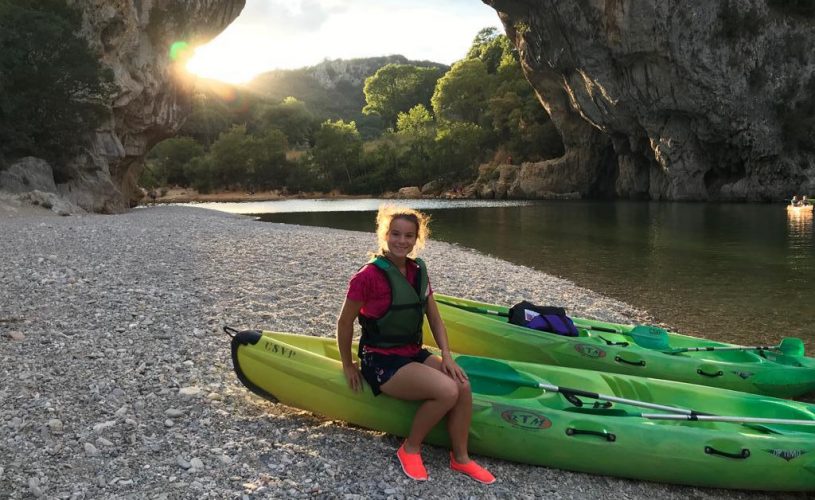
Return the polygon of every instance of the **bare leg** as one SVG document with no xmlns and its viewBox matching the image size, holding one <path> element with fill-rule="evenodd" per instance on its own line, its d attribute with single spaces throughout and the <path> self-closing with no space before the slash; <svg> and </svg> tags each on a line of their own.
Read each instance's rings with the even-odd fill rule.
<svg viewBox="0 0 815 500">
<path fill-rule="evenodd" d="M 451 437 L 452 451 L 457 462 L 463 464 L 470 461 L 468 454 L 468 434 L 470 426 L 472 414 L 472 394 L 469 382 L 462 384 L 443 374 L 446 377 L 458 385 L 458 398 L 454 406 L 449 412 L 447 422 L 448 431 Z M 440 371 L 442 360 L 437 356 L 430 356 L 425 361 L 425 366 L 430 366 Z"/>
<path fill-rule="evenodd" d="M 418 453 L 424 439 L 431 429 L 453 408 L 459 397 L 457 384 L 449 377 L 437 370 L 417 362 L 412 362 L 402 367 L 386 382 L 380 387 L 383 393 L 399 399 L 408 400 L 426 400 L 420 405 L 413 420 L 410 432 L 405 442 L 405 451 L 409 453 Z"/>
</svg>

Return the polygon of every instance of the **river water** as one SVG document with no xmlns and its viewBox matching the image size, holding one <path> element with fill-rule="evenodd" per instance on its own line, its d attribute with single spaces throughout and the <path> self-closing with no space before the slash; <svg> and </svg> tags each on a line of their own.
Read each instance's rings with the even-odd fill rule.
<svg viewBox="0 0 815 500">
<path fill-rule="evenodd" d="M 779 204 L 702 204 L 688 203 L 561 201 L 507 202 L 412 200 L 400 202 L 432 214 L 433 239 L 456 243 L 561 277 L 649 311 L 655 318 L 685 333 L 748 344 L 774 342 L 785 336 L 800 336 L 810 344 L 815 340 L 815 330 L 812 326 L 815 297 L 815 243 L 812 212 L 790 214 Z M 210 207 L 233 212 L 258 214 L 260 220 L 366 231 L 373 231 L 376 208 L 383 200 L 293 200 L 245 204 L 203 204 Z"/>
</svg>

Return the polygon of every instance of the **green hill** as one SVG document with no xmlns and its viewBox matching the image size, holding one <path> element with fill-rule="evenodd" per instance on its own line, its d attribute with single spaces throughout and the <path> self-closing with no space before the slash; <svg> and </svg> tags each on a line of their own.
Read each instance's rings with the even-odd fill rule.
<svg viewBox="0 0 815 500">
<path fill-rule="evenodd" d="M 410 64 L 423 67 L 438 67 L 444 72 L 450 67 L 442 64 L 428 61 L 412 61 L 401 55 L 393 55 L 381 57 L 364 58 L 345 60 L 326 60 L 314 66 L 293 70 L 277 70 L 261 74 L 244 86 L 247 90 L 273 102 L 279 102 L 286 97 L 291 96 L 303 101 L 313 114 L 322 119 L 339 119 L 356 121 L 359 130 L 363 137 L 371 137 L 380 134 L 384 125 L 379 117 L 363 115 L 361 111 L 366 102 L 363 92 L 364 80 L 387 64 Z"/>
</svg>

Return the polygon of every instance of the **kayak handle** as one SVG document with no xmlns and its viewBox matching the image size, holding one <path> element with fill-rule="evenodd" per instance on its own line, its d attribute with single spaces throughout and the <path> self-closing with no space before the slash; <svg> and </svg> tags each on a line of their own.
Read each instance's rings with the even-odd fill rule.
<svg viewBox="0 0 815 500">
<path fill-rule="evenodd" d="M 639 366 L 643 367 L 646 366 L 646 362 L 644 360 L 634 361 L 630 361 L 626 360 L 619 356 L 615 356 L 615 361 L 621 363 L 627 364 L 635 366 Z"/>
<path fill-rule="evenodd" d="M 230 338 L 234 338 L 239 332 L 237 329 L 227 326 L 223 326 L 223 330 Z"/>
<path fill-rule="evenodd" d="M 609 442 L 616 442 L 616 435 L 612 433 L 604 432 L 606 431 L 601 432 L 589 430 L 585 430 L 568 427 L 565 432 L 568 436 L 585 435 L 591 435 L 601 437 L 605 439 Z"/>
<path fill-rule="evenodd" d="M 710 446 L 705 446 L 704 451 L 707 454 L 712 455 L 716 455 L 736 459 L 745 459 L 749 457 L 750 453 L 749 449 L 744 448 L 738 453 L 730 453 L 718 450 Z"/>
<path fill-rule="evenodd" d="M 718 377 L 723 375 L 723 371 L 720 370 L 716 372 L 712 373 L 705 372 L 705 371 L 701 369 L 697 369 L 697 373 L 700 375 L 712 378 Z"/>
</svg>

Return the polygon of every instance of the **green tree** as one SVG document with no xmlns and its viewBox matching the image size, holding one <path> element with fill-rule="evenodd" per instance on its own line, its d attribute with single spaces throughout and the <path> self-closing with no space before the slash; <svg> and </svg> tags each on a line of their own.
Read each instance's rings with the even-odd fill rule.
<svg viewBox="0 0 815 500">
<path fill-rule="evenodd" d="M 320 125 L 313 114 L 309 111 L 304 102 L 292 97 L 287 97 L 280 103 L 266 106 L 260 114 L 260 120 L 264 128 L 276 128 L 282 131 L 291 145 L 307 145 L 313 140 L 314 130 Z"/>
<path fill-rule="evenodd" d="M 221 134 L 210 149 L 210 156 L 213 163 L 212 173 L 214 188 L 246 186 L 248 178 L 254 173 L 250 141 L 252 137 L 247 133 L 245 125 L 236 125 Z"/>
<path fill-rule="evenodd" d="M 103 69 L 85 40 L 78 35 L 82 25 L 81 11 L 62 0 L 0 0 L 0 157 L 14 158 L 26 155 L 33 155 L 53 160 L 63 159 L 78 151 L 86 140 L 86 135 L 94 130 L 108 114 L 105 105 L 112 92 L 112 76 L 109 70 Z"/>
<path fill-rule="evenodd" d="M 397 131 L 402 134 L 423 135 L 432 132 L 432 128 L 434 123 L 432 115 L 423 104 L 418 104 L 406 112 L 399 112 L 397 120 Z"/>
<path fill-rule="evenodd" d="M 434 155 L 434 161 L 436 165 L 436 171 L 434 177 L 444 177 L 450 180 L 457 179 L 466 179 L 472 177 L 475 172 L 475 166 L 481 155 L 481 145 L 484 135 L 483 129 L 474 123 L 462 122 L 451 122 L 439 131 L 435 140 Z"/>
<path fill-rule="evenodd" d="M 405 184 L 413 185 L 425 183 L 433 174 L 433 152 L 436 129 L 434 121 L 430 113 L 422 104 L 416 106 L 406 113 L 400 113 L 397 122 L 397 136 L 403 145 L 404 152 L 399 167 L 400 176 Z"/>
<path fill-rule="evenodd" d="M 513 54 L 517 61 L 517 49 L 515 49 L 510 40 L 504 35 L 499 33 L 495 27 L 489 27 L 481 30 L 476 36 L 467 54 L 466 59 L 476 59 L 480 60 L 484 63 L 489 74 L 496 74 L 507 54 Z"/>
<path fill-rule="evenodd" d="M 486 66 L 480 59 L 467 59 L 455 62 L 451 68 L 438 82 L 431 100 L 435 116 L 440 120 L 457 121 L 465 121 L 477 124 L 482 121 L 487 101 L 492 91 L 492 81 L 487 72 Z"/>
<path fill-rule="evenodd" d="M 186 164 L 184 168 L 185 177 L 190 180 L 190 186 L 194 188 L 201 193 L 208 193 L 216 188 L 216 167 L 212 155 L 208 155 L 196 157 Z"/>
<path fill-rule="evenodd" d="M 362 141 L 354 121 L 347 123 L 342 120 L 333 121 L 325 120 L 315 135 L 315 145 L 312 151 L 313 158 L 319 169 L 323 172 L 333 188 L 350 186 L 353 182 L 352 172 L 356 171 L 359 165 L 362 151 Z"/>
<path fill-rule="evenodd" d="M 179 131 L 180 135 L 192 137 L 198 142 L 206 147 L 210 147 L 221 133 L 229 129 L 233 122 L 232 114 L 224 102 L 215 96 L 202 91 L 194 97 L 192 109 L 190 114 Z"/>
<path fill-rule="evenodd" d="M 374 75 L 366 79 L 364 89 L 366 104 L 362 112 L 366 114 L 377 114 L 381 116 L 388 127 L 393 127 L 400 112 L 405 112 L 418 104 L 428 106 L 440 73 L 438 69 L 399 64 L 388 64 L 379 69 Z"/>
<path fill-rule="evenodd" d="M 246 142 L 247 152 L 249 163 L 246 181 L 251 188 L 280 188 L 284 186 L 287 174 L 286 151 L 288 147 L 287 139 L 282 131 L 275 129 L 270 129 L 260 136 L 252 136 Z"/>
<path fill-rule="evenodd" d="M 165 140 L 155 146 L 147 155 L 148 168 L 152 170 L 152 174 L 156 180 L 160 180 L 162 185 L 177 185 L 188 186 L 189 182 L 185 174 L 184 167 L 191 159 L 205 155 L 204 149 L 200 144 L 190 137 L 180 137 Z"/>
</svg>

